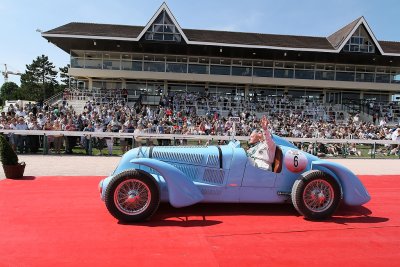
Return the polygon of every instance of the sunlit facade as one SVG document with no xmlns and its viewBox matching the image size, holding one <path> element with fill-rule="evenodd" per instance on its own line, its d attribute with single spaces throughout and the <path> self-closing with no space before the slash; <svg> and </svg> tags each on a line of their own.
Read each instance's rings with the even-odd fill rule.
<svg viewBox="0 0 400 267">
<path fill-rule="evenodd" d="M 43 37 L 71 55 L 69 74 L 79 81 L 80 88 L 84 90 L 115 89 L 125 88 L 133 99 L 140 95 L 151 96 L 163 94 L 196 93 L 207 93 L 216 96 L 247 98 L 257 96 L 267 98 L 285 96 L 296 98 L 316 99 L 323 102 L 338 104 L 351 100 L 374 99 L 378 101 L 389 101 L 391 96 L 400 92 L 400 43 L 389 41 L 378 41 L 362 16 L 328 37 L 311 37 L 185 29 L 181 28 L 166 4 L 164 3 L 145 26 L 132 26 L 80 23 L 70 23 L 43 33 Z"/>
</svg>

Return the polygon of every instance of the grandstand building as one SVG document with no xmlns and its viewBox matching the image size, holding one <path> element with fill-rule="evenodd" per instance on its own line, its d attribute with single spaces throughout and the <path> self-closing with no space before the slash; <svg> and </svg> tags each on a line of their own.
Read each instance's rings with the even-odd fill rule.
<svg viewBox="0 0 400 267">
<path fill-rule="evenodd" d="M 66 52 L 70 54 L 70 62 L 69 75 L 79 81 L 81 89 L 93 92 L 101 90 L 124 89 L 128 90 L 128 100 L 135 101 L 141 96 L 141 100 L 156 103 L 160 95 L 170 95 L 186 93 L 200 94 L 211 98 L 220 97 L 237 101 L 266 101 L 270 99 L 286 97 L 303 101 L 320 101 L 324 103 L 339 104 L 363 100 L 390 101 L 393 95 L 400 92 L 400 42 L 377 40 L 364 17 L 358 18 L 329 36 L 325 37 L 295 36 L 257 33 L 233 32 L 182 28 L 166 4 L 164 2 L 145 26 L 116 25 L 73 22 L 42 33 L 43 37 Z"/>
</svg>

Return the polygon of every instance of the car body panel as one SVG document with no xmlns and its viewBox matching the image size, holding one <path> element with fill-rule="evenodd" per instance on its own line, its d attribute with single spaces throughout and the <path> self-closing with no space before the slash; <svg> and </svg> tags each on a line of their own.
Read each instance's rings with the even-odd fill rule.
<svg viewBox="0 0 400 267">
<path fill-rule="evenodd" d="M 324 171 L 328 169 L 332 172 L 339 178 L 343 193 L 344 202 L 349 205 L 353 205 L 354 206 L 358 205 L 362 205 L 368 202 L 371 198 L 368 192 L 361 182 L 350 170 L 339 164 L 335 162 L 321 161 L 314 161 L 312 164 L 313 169 L 318 169 Z"/>
<path fill-rule="evenodd" d="M 168 190 L 169 198 L 171 205 L 178 208 L 195 204 L 203 200 L 203 196 L 198 188 L 194 184 L 183 172 L 176 168 L 172 165 L 159 160 L 148 158 L 137 158 L 130 161 L 132 163 L 145 166 L 151 168 L 160 173 L 160 174 L 165 180 L 167 184 Z"/>
<path fill-rule="evenodd" d="M 358 178 L 352 172 L 341 165 L 336 163 L 322 160 L 317 157 L 302 151 L 284 139 L 274 135 L 273 138 L 282 154 L 282 170 L 278 173 L 255 167 L 238 141 L 231 141 L 228 145 L 214 146 L 195 146 L 187 147 L 177 146 L 155 147 L 141 147 L 135 148 L 125 153 L 115 171 L 107 178 L 101 182 L 101 196 L 104 201 L 104 192 L 112 178 L 117 174 L 127 170 L 139 169 L 149 174 L 159 185 L 161 201 L 168 201 L 175 207 L 183 207 L 200 202 L 255 203 L 283 203 L 291 200 L 290 196 L 294 182 L 302 178 L 302 174 L 310 170 L 321 170 L 335 178 L 340 185 L 345 203 L 351 205 L 360 205 L 369 201 L 370 197 L 367 191 Z"/>
</svg>

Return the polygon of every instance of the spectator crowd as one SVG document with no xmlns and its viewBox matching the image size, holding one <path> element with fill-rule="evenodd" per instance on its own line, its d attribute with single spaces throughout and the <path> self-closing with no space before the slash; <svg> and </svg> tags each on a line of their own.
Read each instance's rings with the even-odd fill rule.
<svg viewBox="0 0 400 267">
<path fill-rule="evenodd" d="M 124 100 L 112 100 L 106 103 L 88 101 L 81 113 L 77 113 L 66 101 L 53 105 L 47 105 L 39 106 L 29 103 L 24 106 L 12 105 L 3 109 L 0 118 L 0 129 L 25 130 L 67 131 L 98 132 L 115 132 L 139 134 L 144 133 L 176 134 L 189 135 L 249 136 L 253 130 L 260 127 L 260 117 L 253 111 L 242 110 L 231 111 L 227 117 L 223 117 L 216 111 L 210 111 L 204 116 L 197 115 L 195 109 L 176 105 L 170 102 L 166 98 L 162 98 L 158 106 L 150 106 L 137 103 L 131 107 L 125 104 Z M 343 117 L 339 122 L 323 113 L 319 117 L 311 116 L 305 111 L 292 111 L 288 112 L 270 112 L 269 119 L 272 133 L 285 137 L 343 139 L 399 140 L 400 129 L 393 125 L 388 126 L 388 118 L 384 116 L 373 122 L 362 121 L 359 114 Z M 89 144 L 99 149 L 101 154 L 104 148 L 108 154 L 112 154 L 114 144 L 118 141 L 123 153 L 133 146 L 131 138 L 116 140 L 109 138 L 97 138 L 89 139 L 83 136 L 79 138 L 48 134 L 48 141 L 54 152 L 60 154 L 63 148 L 67 154 L 72 153 L 72 148 L 79 145 L 86 149 L 88 155 L 90 151 Z M 37 152 L 43 141 L 40 136 L 10 134 L 6 137 L 18 153 L 33 153 Z M 333 149 L 320 147 L 318 153 L 334 154 L 338 152 Z M 233 128 L 232 116 L 240 117 L 240 121 Z M 159 140 L 158 144 L 167 145 L 171 142 L 164 140 Z M 308 147 L 301 147 L 306 151 L 315 153 Z M 398 146 L 392 148 L 394 153 L 398 153 Z M 353 153 L 358 154 L 356 148 Z M 140 143 L 140 139 L 135 140 Z"/>
</svg>

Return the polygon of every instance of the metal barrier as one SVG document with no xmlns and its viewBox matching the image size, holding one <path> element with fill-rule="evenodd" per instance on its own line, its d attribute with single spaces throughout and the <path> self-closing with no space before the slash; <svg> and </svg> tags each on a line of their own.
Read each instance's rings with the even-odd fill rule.
<svg viewBox="0 0 400 267">
<path fill-rule="evenodd" d="M 143 133 L 139 134 L 129 133 L 99 132 L 68 131 L 29 130 L 10 130 L 0 129 L 0 133 L 9 134 L 28 136 L 30 135 L 43 136 L 43 155 L 48 153 L 48 136 L 80 137 L 84 137 L 89 139 L 97 137 L 108 138 L 106 137 L 115 138 L 131 138 L 135 143 L 134 139 L 151 140 L 157 140 L 161 139 L 166 140 L 173 140 L 175 145 L 177 140 L 194 140 L 198 141 L 199 140 L 212 142 L 215 141 L 224 141 L 237 140 L 242 142 L 246 142 L 249 140 L 249 136 L 230 136 L 208 135 L 193 135 L 171 134 Z M 345 152 L 350 144 L 361 144 L 370 146 L 371 153 L 371 158 L 375 158 L 377 150 L 377 146 L 383 145 L 387 146 L 394 145 L 400 145 L 400 142 L 391 140 L 348 139 L 332 139 L 310 138 L 297 138 L 287 137 L 285 139 L 293 143 L 313 144 L 314 149 L 319 144 L 341 144 Z M 343 153 L 344 158 L 347 153 Z"/>
</svg>

